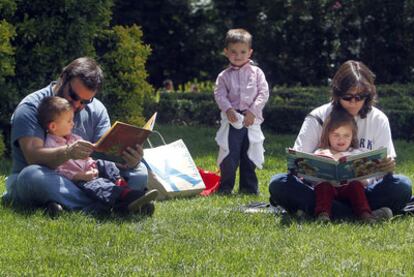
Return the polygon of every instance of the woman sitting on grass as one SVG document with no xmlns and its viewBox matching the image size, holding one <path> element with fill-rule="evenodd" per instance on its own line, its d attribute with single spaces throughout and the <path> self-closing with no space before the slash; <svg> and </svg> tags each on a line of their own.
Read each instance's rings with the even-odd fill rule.
<svg viewBox="0 0 414 277">
<path fill-rule="evenodd" d="M 358 147 L 373 150 L 383 147 L 387 148 L 389 157 L 380 162 L 381 171 L 390 172 L 383 177 L 377 180 L 365 188 L 365 194 L 372 210 L 378 209 L 382 207 L 388 207 L 395 213 L 399 212 L 409 201 L 412 193 L 411 182 L 406 176 L 392 174 L 395 168 L 395 159 L 396 155 L 391 136 L 391 132 L 388 119 L 384 113 L 373 106 L 377 97 L 376 88 L 374 82 L 375 76 L 366 65 L 360 62 L 351 60 L 342 64 L 332 80 L 332 101 L 313 110 L 306 118 L 302 126 L 293 148 L 299 151 L 313 153 L 320 144 L 322 129 L 322 123 L 328 116 L 334 108 L 342 108 L 355 118 L 358 128 Z M 269 185 L 270 201 L 273 205 L 280 205 L 290 212 L 301 210 L 312 216 L 315 209 L 315 192 L 313 188 L 292 174 L 278 174 L 273 177 Z M 332 218 L 338 218 L 353 217 L 353 211 L 347 202 L 335 200 L 332 206 Z"/>
</svg>

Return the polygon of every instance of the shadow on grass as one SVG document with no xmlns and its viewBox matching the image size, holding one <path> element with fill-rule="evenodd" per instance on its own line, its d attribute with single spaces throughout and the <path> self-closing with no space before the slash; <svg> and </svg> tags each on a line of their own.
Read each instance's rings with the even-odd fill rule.
<svg viewBox="0 0 414 277">
<path fill-rule="evenodd" d="M 0 198 L 1 206 L 5 209 L 7 209 L 20 216 L 27 218 L 33 217 L 34 215 L 40 211 L 43 212 L 44 217 L 54 219 L 67 215 L 72 214 L 79 214 L 83 216 L 93 218 L 99 222 L 135 222 L 144 220 L 151 216 L 140 214 L 116 214 L 109 212 L 102 212 L 103 209 L 99 212 L 69 211 L 65 210 L 57 217 L 50 217 L 46 211 L 46 206 L 30 206 L 22 205 L 11 202 L 4 201 L 1 197 L 3 193 L 1 188 L 0 190 Z M 6 177 L 8 176 L 11 170 L 11 160 L 2 158 L 4 159 L 0 159 L 0 176 L 2 175 Z"/>
<path fill-rule="evenodd" d="M 318 224 L 322 225 L 335 224 L 352 223 L 353 222 L 357 223 L 358 221 L 351 219 L 347 220 L 341 219 L 343 220 L 333 220 L 329 222 L 321 222 L 317 221 L 314 217 L 308 216 L 298 216 L 294 214 L 291 214 L 288 213 L 280 215 L 281 217 L 280 224 L 284 226 L 290 226 L 293 224 Z"/>
<path fill-rule="evenodd" d="M 5 209 L 7 209 L 19 216 L 26 218 L 31 218 L 40 211 L 45 218 L 49 218 L 52 220 L 56 220 L 60 218 L 64 218 L 71 215 L 71 214 L 93 219 L 99 223 L 119 223 L 121 222 L 134 223 L 145 220 L 152 217 L 151 215 L 139 214 L 124 213 L 102 212 L 96 212 L 72 211 L 64 210 L 57 216 L 53 216 L 49 215 L 47 211 L 46 206 L 27 206 L 19 204 L 11 203 L 4 202 L 2 198 L 1 202 L 1 206 Z"/>
<path fill-rule="evenodd" d="M 324 222 L 318 221 L 315 217 L 307 216 L 298 216 L 295 214 L 291 214 L 287 213 L 283 214 L 278 214 L 274 215 L 281 218 L 280 224 L 284 226 L 290 226 L 293 224 L 310 224 L 327 225 L 325 226 L 334 225 L 340 225 L 344 224 L 358 226 L 380 226 L 392 222 L 396 220 L 400 220 L 406 217 L 414 216 L 414 212 L 412 213 L 408 213 L 400 214 L 402 213 L 397 214 L 390 219 L 386 220 L 381 220 L 374 222 L 368 223 L 370 222 L 365 222 L 361 220 L 354 217 L 343 218 L 339 219 L 334 219 L 328 222 Z"/>
</svg>

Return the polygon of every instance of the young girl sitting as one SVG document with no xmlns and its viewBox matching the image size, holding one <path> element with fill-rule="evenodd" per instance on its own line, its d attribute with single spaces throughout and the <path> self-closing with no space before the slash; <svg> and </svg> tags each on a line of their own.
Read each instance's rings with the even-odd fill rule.
<svg viewBox="0 0 414 277">
<path fill-rule="evenodd" d="M 138 213 L 152 215 L 154 208 L 152 201 L 156 199 L 158 192 L 157 190 L 145 191 L 136 190 L 129 188 L 127 182 L 120 176 L 119 171 L 115 164 L 111 162 L 100 160 L 96 161 L 89 157 L 85 160 L 77 159 L 72 159 L 68 154 L 67 161 L 56 168 L 56 171 L 61 175 L 73 181 L 80 188 L 86 192 L 88 196 L 100 202 L 105 208 L 98 211 L 109 210 L 122 213 Z M 44 98 L 38 109 L 38 113 L 39 121 L 47 133 L 45 143 L 45 147 L 56 147 L 64 145 L 68 146 L 82 138 L 72 133 L 74 112 L 72 106 L 66 99 L 55 96 Z"/>
<path fill-rule="evenodd" d="M 381 219 L 387 219 L 393 216 L 391 209 L 384 207 L 371 211 L 367 198 L 365 194 L 364 185 L 367 185 L 368 180 L 359 181 L 355 180 L 346 184 L 334 185 L 328 182 L 324 182 L 318 183 L 315 187 L 316 202 L 315 209 L 315 214 L 318 220 L 323 221 L 330 221 L 332 204 L 334 199 L 349 201 L 354 212 L 358 218 L 366 222 L 371 223 Z M 342 157 L 362 152 L 358 149 L 357 132 L 357 126 L 353 117 L 347 112 L 341 109 L 333 109 L 331 113 L 324 123 L 321 137 L 320 148 L 313 153 L 330 157 L 337 160 Z"/>
</svg>

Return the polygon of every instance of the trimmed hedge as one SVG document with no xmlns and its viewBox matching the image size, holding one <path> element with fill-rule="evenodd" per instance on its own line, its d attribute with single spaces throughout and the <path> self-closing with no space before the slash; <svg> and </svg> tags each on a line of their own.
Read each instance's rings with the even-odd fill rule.
<svg viewBox="0 0 414 277">
<path fill-rule="evenodd" d="M 297 134 L 306 115 L 315 108 L 330 101 L 329 87 L 275 87 L 272 91 L 268 102 L 264 110 L 264 115 L 265 121 L 263 125 L 264 128 L 278 133 Z M 199 124 L 211 126 L 218 125 L 219 121 L 219 110 L 214 100 L 212 92 L 196 93 L 185 93 L 178 92 L 174 93 L 161 93 L 158 103 L 146 103 L 145 108 L 145 113 L 148 118 L 153 111 L 159 111 L 158 118 L 158 123 L 174 123 L 190 125 L 195 125 Z M 410 140 L 414 140 L 414 84 L 408 85 L 393 85 L 377 86 L 379 98 L 376 106 L 386 113 L 389 119 L 393 136 L 395 138 Z"/>
<path fill-rule="evenodd" d="M 159 111 L 157 118 L 157 122 L 164 123 L 175 123 L 189 125 L 195 125 L 199 124 L 212 126 L 218 123 L 219 119 L 219 111 L 214 101 L 214 99 L 211 93 L 183 93 L 179 92 L 173 93 L 160 92 L 159 102 L 152 102 L 148 101 L 145 105 L 144 112 L 147 118 L 155 111 Z"/>
</svg>

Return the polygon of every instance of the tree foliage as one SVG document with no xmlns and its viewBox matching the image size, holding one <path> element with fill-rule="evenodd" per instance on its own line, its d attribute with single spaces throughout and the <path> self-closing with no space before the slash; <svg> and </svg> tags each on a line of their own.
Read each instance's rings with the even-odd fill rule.
<svg viewBox="0 0 414 277">
<path fill-rule="evenodd" d="M 146 61 L 151 52 L 150 46 L 142 44 L 142 32 L 140 28 L 135 25 L 131 27 L 116 26 L 112 29 L 106 31 L 98 42 L 101 53 L 99 53 L 100 61 L 105 73 L 105 82 L 103 91 L 101 97 L 104 103 L 108 103 L 108 109 L 111 116 L 114 120 L 121 120 L 134 124 L 141 125 L 145 122 L 142 116 L 143 109 L 144 95 L 153 93 L 153 89 L 146 80 L 148 76 L 145 67 Z"/>
<path fill-rule="evenodd" d="M 113 4 L 113 0 L 86 0 L 82 1 L 72 0 L 37 0 L 29 1 L 7 0 L 0 0 L 0 85 L 2 100 L 0 104 L 0 124 L 7 140 L 10 132 L 9 121 L 12 113 L 18 102 L 25 96 L 33 91 L 44 87 L 57 78 L 63 67 L 76 58 L 83 56 L 92 56 L 102 63 L 108 83 L 104 86 L 109 92 L 103 92 L 103 97 L 110 99 L 117 98 L 118 101 L 104 102 L 108 109 L 114 112 L 114 118 L 121 117 L 126 120 L 137 120 L 141 118 L 143 94 L 152 89 L 146 80 L 147 75 L 144 66 L 149 54 L 149 47 L 142 45 L 142 32 L 136 27 L 124 27 L 110 25 Z M 108 45 L 102 45 L 101 41 L 106 41 Z"/>
<path fill-rule="evenodd" d="M 148 1 L 118 1 L 114 8 L 113 25 L 130 25 L 135 23 L 141 26 L 144 34 L 144 41 L 152 46 L 152 54 L 148 60 L 148 70 L 150 74 L 150 82 L 159 86 L 164 79 L 171 78 L 177 83 L 183 83 L 196 77 L 204 80 L 209 79 L 219 71 L 217 65 L 221 63 L 222 41 L 217 39 L 217 27 L 220 23 L 210 5 L 198 7 L 188 0 L 174 0 Z"/>
<path fill-rule="evenodd" d="M 48 84 L 52 80 L 56 78 L 64 66 L 74 59 L 83 56 L 95 56 L 94 39 L 102 30 L 109 27 L 111 15 L 112 0 L 86 0 L 82 1 L 70 0 L 34 0 L 30 1 L 16 1 L 17 9 L 13 19 L 13 23 L 17 30 L 17 35 L 14 41 L 16 48 L 16 74 L 20 77 L 15 80 L 23 95 Z"/>
<path fill-rule="evenodd" d="M 414 37 L 414 2 L 406 0 L 386 1 L 351 0 L 347 1 L 319 0 L 212 0 L 208 1 L 194 0 L 146 0 L 138 1 L 118 0 L 114 8 L 113 22 L 125 24 L 138 23 L 143 29 L 145 42 L 150 44 L 153 50 L 149 68 L 151 82 L 160 87 L 163 79 L 170 78 L 177 84 L 182 84 L 196 78 L 200 80 L 214 80 L 223 67 L 227 64 L 227 60 L 221 55 L 225 33 L 230 28 L 245 28 L 253 34 L 254 59 L 263 69 L 270 84 L 277 85 L 325 85 L 340 64 L 349 59 L 363 60 L 377 75 L 378 83 L 407 82 L 413 81 L 414 69 Z"/>
<path fill-rule="evenodd" d="M 15 2 L 11 0 L 0 0 L 0 94 L 1 98 L 0 105 L 0 130 L 7 130 L 10 115 L 8 111 L 12 110 L 17 101 L 16 88 L 13 86 L 12 79 L 15 74 L 15 58 L 14 60 L 15 49 L 12 44 L 12 40 L 15 36 L 15 29 L 10 22 L 10 19 L 14 14 L 16 7 Z M 4 137 L 2 133 L 0 133 L 0 158 L 5 151 Z M 9 132 L 6 132 L 6 139 Z"/>
</svg>

